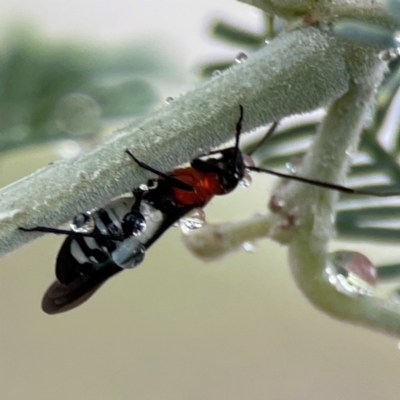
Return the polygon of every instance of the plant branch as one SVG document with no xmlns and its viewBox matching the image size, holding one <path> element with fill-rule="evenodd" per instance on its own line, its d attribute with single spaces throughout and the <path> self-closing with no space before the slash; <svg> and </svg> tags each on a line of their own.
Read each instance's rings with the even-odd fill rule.
<svg viewBox="0 0 400 400">
<path fill-rule="evenodd" d="M 324 272 L 328 264 L 327 244 L 333 233 L 332 218 L 336 196 L 328 191 L 322 191 L 317 188 L 307 188 L 291 182 L 284 196 L 286 204 L 285 208 L 296 208 L 299 220 L 299 224 L 291 240 L 289 247 L 289 258 L 293 275 L 299 287 L 313 304 L 327 313 L 342 320 L 379 330 L 392 335 L 400 336 L 400 311 L 391 302 L 371 297 L 361 295 L 354 297 L 339 292 L 327 281 Z M 381 81 L 385 67 L 378 62 L 362 80 L 352 84 L 348 93 L 333 103 L 329 109 L 327 116 L 321 126 L 317 138 L 305 159 L 301 173 L 311 177 L 337 182 L 341 182 L 348 167 L 349 161 L 348 154 L 354 154 L 366 114 L 373 101 L 376 87 Z"/>
<path fill-rule="evenodd" d="M 363 21 L 376 23 L 383 27 L 394 30 L 398 25 L 398 21 L 393 13 L 388 12 L 386 0 L 367 1 L 365 0 L 320 0 L 316 2 L 315 0 L 239 0 L 239 1 L 256 7 L 271 15 L 276 15 L 292 23 L 296 20 L 301 20 L 305 18 L 314 22 L 327 23 L 345 17 L 350 17 Z"/>
<path fill-rule="evenodd" d="M 260 238 L 264 238 L 270 235 L 270 230 L 276 225 L 276 216 L 272 215 L 256 215 L 253 217 L 243 221 L 218 224 L 207 224 L 198 230 L 192 231 L 183 236 L 183 242 L 192 254 L 204 261 L 213 261 L 241 248 L 244 242 L 250 242 Z"/>
<path fill-rule="evenodd" d="M 210 226 L 204 231 L 195 232 L 184 239 L 189 249 L 203 259 L 218 257 L 240 247 L 243 242 L 266 236 L 273 237 L 281 242 L 287 241 L 289 245 L 289 259 L 293 275 L 298 286 L 305 296 L 318 308 L 334 317 L 400 337 L 400 310 L 392 302 L 365 295 L 346 294 L 337 290 L 327 279 L 325 270 L 329 263 L 328 243 L 334 234 L 333 219 L 338 193 L 296 182 L 288 182 L 279 187 L 274 194 L 272 204 L 279 205 L 274 215 L 261 216 L 244 221 L 216 226 Z M 371 54 L 364 53 L 370 60 L 368 71 L 363 67 L 359 68 L 351 61 L 352 76 L 358 76 L 351 83 L 347 93 L 332 103 L 312 145 L 298 170 L 299 175 L 318 180 L 339 183 L 343 181 L 349 167 L 351 155 L 355 154 L 367 114 L 374 101 L 375 91 L 382 79 L 387 66 Z M 348 47 L 346 54 L 353 54 Z M 207 255 L 206 248 L 211 249 Z"/>
<path fill-rule="evenodd" d="M 149 173 L 135 166 L 124 152 L 125 148 L 131 149 L 138 158 L 160 170 L 167 171 L 231 139 L 238 114 L 238 105 L 242 104 L 245 110 L 244 127 L 246 131 L 291 114 L 305 112 L 327 104 L 347 91 L 349 78 L 341 46 L 330 33 L 310 27 L 305 28 L 280 35 L 267 46 L 248 58 L 246 62 L 231 68 L 219 76 L 200 84 L 197 88 L 149 116 L 137 121 L 114 133 L 102 146 L 74 161 L 59 161 L 5 188 L 0 191 L 0 254 L 4 254 L 40 235 L 18 231 L 19 226 L 28 228 L 39 225 L 55 227 L 71 219 L 76 213 L 104 205 L 115 197 L 130 190 L 149 177 Z"/>
</svg>

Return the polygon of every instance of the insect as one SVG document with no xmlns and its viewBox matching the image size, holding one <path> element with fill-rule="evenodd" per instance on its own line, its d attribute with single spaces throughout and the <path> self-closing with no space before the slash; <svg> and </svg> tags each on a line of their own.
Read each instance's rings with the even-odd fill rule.
<svg viewBox="0 0 400 400">
<path fill-rule="evenodd" d="M 72 231 L 39 226 L 32 228 L 19 228 L 27 232 L 35 231 L 67 235 L 56 259 L 56 281 L 47 289 L 42 302 L 42 308 L 46 313 L 55 314 L 77 307 L 88 299 L 106 280 L 125 269 L 133 268 L 142 262 L 146 251 L 168 228 L 195 208 L 203 208 L 215 195 L 224 195 L 233 191 L 249 170 L 266 173 L 342 192 L 372 195 L 380 195 L 302 177 L 289 175 L 268 169 L 246 165 L 244 156 L 239 147 L 244 108 L 240 105 L 240 117 L 236 124 L 235 142 L 233 146 L 196 158 L 186 167 L 177 168 L 170 173 L 161 172 L 138 160 L 130 151 L 126 150 L 127 155 L 139 166 L 155 174 L 158 178 L 148 180 L 147 184 L 134 189 L 130 195 L 118 198 L 105 207 L 89 212 L 77 215 L 71 225 Z M 262 140 L 266 140 L 276 129 L 277 123 L 274 123 Z"/>
<path fill-rule="evenodd" d="M 151 240 L 164 220 L 162 213 L 147 202 L 142 201 L 143 190 L 135 189 L 130 195 L 117 198 L 105 207 L 89 212 L 78 214 L 73 220 L 71 225 L 72 231 L 66 231 L 42 227 L 32 228 L 35 230 L 68 235 L 59 251 L 56 262 L 56 274 L 57 280 L 49 288 L 45 294 L 42 303 L 42 309 L 50 314 L 66 311 L 79 305 L 91 296 L 104 281 L 121 270 L 134 268 L 143 261 L 146 248 L 145 244 Z"/>
<path fill-rule="evenodd" d="M 246 169 L 242 153 L 239 148 L 239 144 L 244 107 L 240 107 L 240 117 L 236 125 L 236 138 L 234 146 L 222 150 L 209 153 L 206 160 L 202 157 L 194 159 L 188 167 L 177 168 L 170 175 L 159 171 L 140 161 L 129 150 L 125 151 L 133 161 L 143 168 L 155 174 L 158 178 L 149 180 L 147 184 L 133 190 L 133 197 L 118 199 L 111 203 L 107 207 L 96 210 L 92 213 L 79 214 L 75 219 L 72 231 L 39 226 L 32 228 L 19 228 L 24 231 L 36 231 L 68 235 L 59 252 L 56 263 L 56 273 L 57 281 L 50 286 L 43 299 L 42 306 L 44 311 L 51 314 L 66 311 L 79 305 L 90 297 L 104 281 L 124 269 L 136 266 L 143 260 L 145 252 L 168 228 L 191 210 L 204 207 L 215 195 L 223 195 L 232 192 L 245 175 Z"/>
</svg>

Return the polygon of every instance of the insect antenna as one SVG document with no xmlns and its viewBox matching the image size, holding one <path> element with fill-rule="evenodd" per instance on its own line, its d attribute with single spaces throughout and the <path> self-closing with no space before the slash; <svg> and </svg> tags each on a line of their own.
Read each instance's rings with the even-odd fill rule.
<svg viewBox="0 0 400 400">
<path fill-rule="evenodd" d="M 282 178 L 293 180 L 320 187 L 341 192 L 346 193 L 354 194 L 367 195 L 377 197 L 389 197 L 400 196 L 400 192 L 376 192 L 359 189 L 350 188 L 348 187 L 332 183 L 321 181 L 299 176 L 287 174 L 264 168 L 249 166 L 248 165 L 247 169 L 252 171 L 261 172 L 276 176 Z"/>
<path fill-rule="evenodd" d="M 293 180 L 305 183 L 311 185 L 321 187 L 327 189 L 333 190 L 344 193 L 353 194 L 365 195 L 377 197 L 389 197 L 400 196 L 400 191 L 390 192 L 377 192 L 359 189 L 350 188 L 342 185 L 331 183 L 299 176 L 288 174 L 283 173 L 265 168 L 263 168 L 252 166 L 247 166 L 246 168 L 252 171 L 265 173 L 276 176 L 281 178 Z M 272 135 L 276 130 L 277 126 L 279 125 L 279 121 L 273 123 L 264 136 L 257 144 L 248 154 L 250 156 L 258 150 Z M 243 111 L 242 106 L 240 111 Z"/>
</svg>

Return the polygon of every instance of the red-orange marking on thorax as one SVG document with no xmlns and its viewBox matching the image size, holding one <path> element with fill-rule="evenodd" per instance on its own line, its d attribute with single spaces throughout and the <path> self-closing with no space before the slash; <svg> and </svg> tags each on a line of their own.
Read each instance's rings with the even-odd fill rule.
<svg viewBox="0 0 400 400">
<path fill-rule="evenodd" d="M 212 172 L 206 173 L 198 171 L 191 167 L 187 167 L 174 170 L 174 176 L 178 179 L 192 186 L 194 190 L 190 192 L 177 188 L 173 188 L 173 196 L 176 201 L 183 205 L 191 205 L 199 207 L 202 207 L 206 205 L 214 195 L 220 195 L 225 193 L 224 189 L 221 184 L 216 173 Z"/>
</svg>

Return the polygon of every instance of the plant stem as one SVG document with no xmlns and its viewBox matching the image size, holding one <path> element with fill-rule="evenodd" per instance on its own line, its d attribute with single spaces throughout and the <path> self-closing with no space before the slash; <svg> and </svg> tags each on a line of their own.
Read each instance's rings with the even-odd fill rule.
<svg viewBox="0 0 400 400">
<path fill-rule="evenodd" d="M 240 104 L 245 107 L 244 130 L 249 130 L 291 114 L 305 112 L 327 104 L 347 91 L 349 78 L 341 46 L 329 32 L 309 27 L 303 29 L 285 33 L 274 39 L 270 44 L 248 58 L 246 62 L 231 68 L 219 76 L 200 84 L 197 88 L 147 117 L 137 121 L 114 133 L 107 142 L 95 150 L 74 161 L 59 161 L 5 188 L 0 191 L 0 254 L 4 254 L 40 235 L 33 233 L 25 233 L 18 230 L 19 226 L 30 228 L 38 225 L 56 227 L 70 219 L 77 213 L 104 205 L 113 198 L 130 190 L 147 179 L 151 174 L 135 166 L 123 151 L 128 147 L 140 159 L 160 170 L 167 171 L 232 138 Z"/>
<path fill-rule="evenodd" d="M 388 301 L 366 296 L 350 297 L 338 291 L 329 283 L 324 274 L 328 261 L 327 244 L 332 235 L 332 218 L 336 195 L 317 188 L 309 188 L 294 183 L 289 185 L 285 195 L 286 208 L 295 207 L 299 222 L 298 227 L 294 233 L 289 246 L 289 259 L 294 278 L 300 289 L 316 307 L 333 316 L 352 323 L 379 330 L 392 335 L 400 336 L 400 310 Z M 374 98 L 375 88 L 381 81 L 384 70 L 383 65 L 377 61 L 375 68 L 371 69 L 370 74 L 360 81 L 352 84 L 348 93 L 333 103 L 329 109 L 327 116 L 321 126 L 316 140 L 307 155 L 300 173 L 310 177 L 337 182 L 341 182 L 348 167 L 348 152 L 353 153 L 357 145 L 365 116 Z"/>
<path fill-rule="evenodd" d="M 276 218 L 274 215 L 257 215 L 249 219 L 238 222 L 233 222 L 222 224 L 208 224 L 196 231 L 193 231 L 188 234 L 183 236 L 183 241 L 192 254 L 204 261 L 211 261 L 222 257 L 242 247 L 243 243 L 247 241 L 250 242 L 260 238 L 269 236 L 271 228 L 275 226 Z"/>
<path fill-rule="evenodd" d="M 366 295 L 350 296 L 338 291 L 326 278 L 325 271 L 329 261 L 328 244 L 334 234 L 333 219 L 338 193 L 292 181 L 280 187 L 274 195 L 276 204 L 284 205 L 275 215 L 257 217 L 245 221 L 217 226 L 210 226 L 203 232 L 195 232 L 184 239 L 191 251 L 203 259 L 216 258 L 238 248 L 243 242 L 266 236 L 273 237 L 282 242 L 287 241 L 289 245 L 289 261 L 294 278 L 301 291 L 316 307 L 336 318 L 384 332 L 391 335 L 400 336 L 400 310 L 392 302 Z M 339 183 L 343 181 L 349 167 L 351 155 L 355 154 L 367 114 L 374 101 L 376 87 L 381 83 L 386 67 L 372 52 L 369 56 L 371 62 L 369 70 L 360 69 L 353 63 L 349 63 L 349 67 L 356 78 L 350 82 L 349 91 L 331 104 L 319 129 L 315 140 L 306 155 L 297 175 L 328 182 Z M 353 53 L 348 49 L 347 54 Z"/>
</svg>

